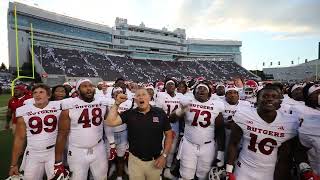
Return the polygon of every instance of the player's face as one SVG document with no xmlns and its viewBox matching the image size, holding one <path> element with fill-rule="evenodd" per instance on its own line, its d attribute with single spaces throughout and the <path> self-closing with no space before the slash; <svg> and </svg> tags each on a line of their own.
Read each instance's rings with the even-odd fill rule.
<svg viewBox="0 0 320 180">
<path fill-rule="evenodd" d="M 147 91 L 150 97 L 152 98 L 154 95 L 154 90 L 150 88 L 148 88 Z"/>
<path fill-rule="evenodd" d="M 229 104 L 234 105 L 238 103 L 239 99 L 239 95 L 237 91 L 235 90 L 229 90 L 228 92 L 227 90 L 225 97 L 226 95 L 226 100 Z"/>
<path fill-rule="evenodd" d="M 125 82 L 122 80 L 118 80 L 116 84 L 115 83 L 115 87 L 127 88 L 126 87 Z"/>
<path fill-rule="evenodd" d="M 275 90 L 265 89 L 267 90 L 262 90 L 262 91 L 259 95 L 257 102 L 257 108 L 262 110 L 266 112 L 269 111 L 274 111 L 280 108 L 281 100 L 281 96 L 279 92 Z"/>
<path fill-rule="evenodd" d="M 148 93 L 146 89 L 138 89 L 135 94 L 135 102 L 136 102 L 138 107 L 140 110 L 144 110 L 148 108 L 149 106 L 150 99 L 151 99 L 149 94 Z"/>
<path fill-rule="evenodd" d="M 102 90 L 102 86 L 104 85 L 100 84 L 96 87 L 100 90 Z"/>
<path fill-rule="evenodd" d="M 57 87 L 53 93 L 54 97 L 54 100 L 60 100 L 65 99 L 63 98 L 67 95 L 66 94 L 65 88 L 61 87 Z"/>
<path fill-rule="evenodd" d="M 181 84 L 179 84 L 177 88 L 177 92 L 184 94 L 187 92 L 187 87 L 185 85 Z"/>
<path fill-rule="evenodd" d="M 85 82 L 81 83 L 81 84 L 79 88 L 80 96 L 84 101 L 88 102 L 92 101 L 94 97 L 95 91 L 93 84 L 89 82 Z"/>
<path fill-rule="evenodd" d="M 135 93 L 138 88 L 138 84 L 136 83 L 132 83 L 131 86 L 131 92 L 134 93 Z"/>
<path fill-rule="evenodd" d="M 318 90 L 310 94 L 308 98 L 312 106 L 316 107 L 320 107 L 319 103 L 319 99 L 318 99 L 320 94 L 320 90 Z"/>
<path fill-rule="evenodd" d="M 65 87 L 69 93 L 72 89 L 72 87 L 70 85 L 65 85 Z"/>
<path fill-rule="evenodd" d="M 297 88 L 293 91 L 292 92 L 292 98 L 295 100 L 299 101 L 303 101 L 304 99 L 303 92 L 303 88 Z"/>
<path fill-rule="evenodd" d="M 45 89 L 41 88 L 38 88 L 34 90 L 33 93 L 33 97 L 35 101 L 35 104 L 38 105 L 48 104 L 50 96 Z"/>
<path fill-rule="evenodd" d="M 23 96 L 23 92 L 22 91 L 18 89 L 14 89 L 14 97 L 19 98 Z"/>
<path fill-rule="evenodd" d="M 216 88 L 216 93 L 218 96 L 222 96 L 225 95 L 225 88 L 222 86 L 218 86 L 217 90 Z"/>
<path fill-rule="evenodd" d="M 166 84 L 166 89 L 167 93 L 170 93 L 168 94 L 175 92 L 176 86 L 175 88 L 175 83 L 171 82 L 170 82 Z"/>
<path fill-rule="evenodd" d="M 205 102 L 209 100 L 209 92 L 207 88 L 205 87 L 199 86 L 201 87 L 197 87 L 196 91 L 195 96 L 196 99 L 201 102 Z"/>
</svg>

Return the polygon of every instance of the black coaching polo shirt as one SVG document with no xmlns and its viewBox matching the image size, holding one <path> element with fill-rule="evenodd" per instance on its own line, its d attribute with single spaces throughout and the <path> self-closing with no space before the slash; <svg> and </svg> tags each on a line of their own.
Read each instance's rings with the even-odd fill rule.
<svg viewBox="0 0 320 180">
<path fill-rule="evenodd" d="M 120 116 L 121 116 L 122 122 L 127 124 L 128 134 L 129 147 L 129 151 L 136 156 L 141 159 L 151 159 L 160 154 L 162 150 L 162 144 L 163 136 L 164 132 L 171 129 L 170 123 L 165 112 L 161 108 L 151 106 L 150 111 L 145 114 L 141 113 L 137 108 L 128 110 L 123 112 Z"/>
</svg>

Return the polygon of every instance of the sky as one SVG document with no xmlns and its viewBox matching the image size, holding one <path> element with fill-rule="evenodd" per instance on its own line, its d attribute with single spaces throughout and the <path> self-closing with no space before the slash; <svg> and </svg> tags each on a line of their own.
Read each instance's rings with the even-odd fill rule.
<svg viewBox="0 0 320 180">
<path fill-rule="evenodd" d="M 173 30 L 177 28 L 186 28 L 187 38 L 222 39 L 238 40 L 242 42 L 241 53 L 242 51 L 242 65 L 247 69 L 262 69 L 265 61 L 265 67 L 271 67 L 290 66 L 292 60 L 295 64 L 302 63 L 306 59 L 310 60 L 317 59 L 318 55 L 318 44 L 320 41 L 320 0 L 208 0 L 16 0 L 22 3 L 35 5 L 40 8 L 77 18 L 107 25 L 111 27 L 114 26 L 115 18 L 120 17 L 128 19 L 128 23 L 134 25 L 138 25 L 142 22 L 148 27 L 160 29 L 165 27 L 169 30 Z M 3 62 L 8 65 L 7 15 L 7 11 L 9 0 L 0 0 L 0 63 Z M 273 62 L 273 66 L 270 66 L 270 62 Z M 279 60 L 281 65 L 277 66 Z"/>
</svg>

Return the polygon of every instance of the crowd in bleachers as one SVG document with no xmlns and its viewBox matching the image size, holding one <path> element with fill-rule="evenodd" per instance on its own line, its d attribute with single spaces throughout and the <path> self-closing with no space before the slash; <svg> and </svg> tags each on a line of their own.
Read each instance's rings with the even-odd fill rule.
<svg viewBox="0 0 320 180">
<path fill-rule="evenodd" d="M 92 52 L 85 50 L 66 49 L 47 47 L 42 47 L 38 46 L 35 49 L 36 58 L 41 62 L 44 69 L 48 74 L 62 74 L 73 77 L 100 77 L 104 80 L 108 81 L 113 80 L 117 77 L 121 76 L 129 80 L 141 82 L 150 82 L 162 79 L 166 76 L 181 77 L 185 77 L 189 76 L 194 77 L 204 76 L 210 79 L 221 80 L 226 80 L 236 76 L 240 76 L 246 78 L 246 79 L 255 78 L 255 76 L 239 65 L 228 58 L 191 58 L 173 61 L 166 61 L 151 59 L 133 59 L 128 56 L 124 57 L 109 55 L 104 52 Z"/>
</svg>

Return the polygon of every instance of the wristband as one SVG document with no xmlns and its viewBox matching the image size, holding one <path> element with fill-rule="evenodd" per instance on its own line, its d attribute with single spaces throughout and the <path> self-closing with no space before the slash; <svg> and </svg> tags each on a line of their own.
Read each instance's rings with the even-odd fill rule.
<svg viewBox="0 0 320 180">
<path fill-rule="evenodd" d="M 113 148 L 117 147 L 116 146 L 115 143 L 110 143 L 110 147 Z"/>
<path fill-rule="evenodd" d="M 303 172 L 311 170 L 311 169 L 310 165 L 304 162 L 303 162 L 299 164 L 299 169 L 302 173 Z"/>
<path fill-rule="evenodd" d="M 231 173 L 233 172 L 233 165 L 226 164 L 226 172 Z"/>
<path fill-rule="evenodd" d="M 217 159 L 221 161 L 224 161 L 224 152 L 222 151 L 218 151 L 217 155 Z"/>
<path fill-rule="evenodd" d="M 57 166 L 62 165 L 62 161 L 58 161 L 60 162 L 55 162 L 55 164 L 53 165 Z"/>
</svg>

